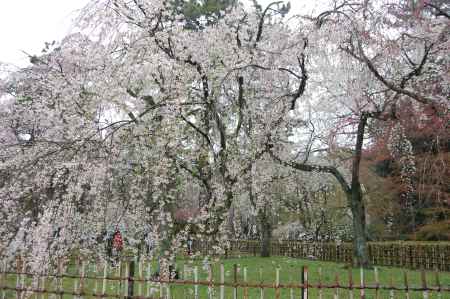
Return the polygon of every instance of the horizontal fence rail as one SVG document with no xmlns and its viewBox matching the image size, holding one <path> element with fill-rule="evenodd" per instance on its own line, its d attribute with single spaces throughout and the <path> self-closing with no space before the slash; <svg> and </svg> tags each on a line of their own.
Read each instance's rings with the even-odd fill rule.
<svg viewBox="0 0 450 299">
<path fill-rule="evenodd" d="M 348 269 L 346 275 L 335 273 L 328 273 L 320 268 L 316 271 L 310 271 L 307 266 L 302 266 L 282 278 L 287 268 L 274 267 L 273 277 L 263 279 L 262 269 L 259 269 L 259 279 L 255 279 L 258 270 L 236 264 L 230 265 L 226 268 L 223 264 L 206 264 L 202 266 L 191 264 L 178 265 L 179 273 L 170 279 L 155 275 L 157 265 L 154 260 L 139 259 L 123 260 L 113 266 L 106 262 L 95 262 L 79 258 L 70 263 L 66 260 L 44 273 L 33 273 L 25 267 L 24 261 L 18 261 L 16 265 L 3 263 L 0 273 L 0 299 L 14 298 L 19 299 L 33 298 L 37 299 L 94 298 L 130 298 L 151 299 L 158 298 L 171 299 L 230 298 L 234 299 L 295 298 L 307 299 L 344 298 L 390 298 L 430 299 L 435 298 L 443 299 L 450 298 L 450 275 L 446 273 L 417 271 L 415 283 L 411 283 L 412 273 L 403 272 L 403 284 L 393 284 L 392 275 L 388 284 L 379 278 L 379 269 L 366 270 L 362 269 Z M 371 272 L 372 282 L 367 278 Z M 335 275 L 331 282 L 330 275 Z M 417 275 L 421 278 L 418 284 Z M 294 280 L 294 272 L 298 273 Z"/>
<path fill-rule="evenodd" d="M 446 271 L 450 271 L 450 243 L 438 244 L 429 244 L 417 242 L 417 244 L 405 243 L 375 242 L 369 242 L 368 246 L 369 260 L 372 265 L 400 267 L 404 268 Z M 350 243 L 317 243 L 297 241 L 280 241 L 271 243 L 270 250 L 271 255 L 276 256 L 285 256 L 308 259 L 313 259 L 351 264 L 353 263 L 353 245 Z M 260 251 L 260 242 L 251 240 L 234 240 L 230 242 L 230 246 L 226 251 L 225 255 L 231 257 L 242 255 L 252 255 L 257 256 Z M 193 243 L 193 251 L 198 252 L 204 255 L 213 254 L 213 244 L 206 241 L 198 241 Z"/>
</svg>

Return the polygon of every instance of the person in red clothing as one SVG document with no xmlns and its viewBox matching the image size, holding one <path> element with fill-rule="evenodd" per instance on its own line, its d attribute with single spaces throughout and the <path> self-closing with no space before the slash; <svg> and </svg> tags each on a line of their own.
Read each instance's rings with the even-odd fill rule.
<svg viewBox="0 0 450 299">
<path fill-rule="evenodd" d="M 123 250 L 124 244 L 123 238 L 122 235 L 119 230 L 116 230 L 113 235 L 109 238 L 108 237 L 107 248 L 107 255 L 108 255 L 111 262 L 111 263 L 116 264 L 119 260 L 121 251 Z"/>
<path fill-rule="evenodd" d="M 123 239 L 121 235 L 120 231 L 117 230 L 114 234 L 113 237 L 112 242 L 112 246 L 114 250 L 118 253 L 118 252 L 122 251 L 123 247 Z"/>
</svg>

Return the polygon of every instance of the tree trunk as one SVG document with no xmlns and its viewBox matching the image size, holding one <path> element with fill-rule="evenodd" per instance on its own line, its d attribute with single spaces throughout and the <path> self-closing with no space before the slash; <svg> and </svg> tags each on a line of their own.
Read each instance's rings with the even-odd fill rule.
<svg viewBox="0 0 450 299">
<path fill-rule="evenodd" d="M 366 220 L 365 213 L 365 208 L 361 190 L 362 189 L 358 188 L 360 190 L 352 190 L 351 194 L 348 195 L 351 208 L 352 215 L 353 221 L 353 228 L 354 238 L 353 242 L 354 252 L 354 265 L 357 266 L 366 268 L 369 264 L 367 242 Z"/>
<path fill-rule="evenodd" d="M 233 204 L 232 204 L 230 208 L 229 207 L 228 216 L 227 228 L 228 230 L 228 237 L 230 240 L 236 238 L 235 223 L 234 225 L 235 219 L 235 208 Z"/>
<path fill-rule="evenodd" d="M 272 230 L 272 226 L 268 217 L 266 214 L 266 210 L 264 206 L 264 211 L 260 211 L 258 216 L 259 220 L 260 232 L 260 256 L 263 257 L 269 257 L 271 253 L 270 250 L 271 246 Z"/>
<path fill-rule="evenodd" d="M 349 201 L 353 218 L 354 246 L 354 255 L 355 257 L 354 264 L 358 266 L 366 268 L 369 264 L 367 245 L 367 237 L 366 224 L 365 209 L 361 185 L 359 178 L 360 163 L 362 155 L 362 149 L 364 137 L 365 127 L 367 123 L 368 114 L 362 112 L 358 126 L 357 137 L 352 167 L 352 175 L 351 188 L 347 194 Z"/>
</svg>

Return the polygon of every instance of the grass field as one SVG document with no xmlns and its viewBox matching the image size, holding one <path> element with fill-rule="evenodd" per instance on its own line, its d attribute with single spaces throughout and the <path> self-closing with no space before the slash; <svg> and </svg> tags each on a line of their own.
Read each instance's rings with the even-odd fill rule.
<svg viewBox="0 0 450 299">
<path fill-rule="evenodd" d="M 272 257 L 268 258 L 249 257 L 211 261 L 213 282 L 220 282 L 220 263 L 224 265 L 225 282 L 233 283 L 234 279 L 234 264 L 238 265 L 237 281 L 244 282 L 244 268 L 246 268 L 248 283 L 275 284 L 277 267 L 279 270 L 279 281 L 280 285 L 287 284 L 300 283 L 302 265 L 308 267 L 308 283 L 317 285 L 320 281 L 324 284 L 335 284 L 338 277 L 340 285 L 348 285 L 349 269 L 345 265 L 329 262 L 303 260 L 286 257 Z M 194 280 L 194 266 L 198 267 L 198 280 L 208 281 L 208 270 L 204 268 L 203 261 L 183 258 L 178 258 L 177 267 L 181 277 L 187 280 Z M 388 286 L 392 284 L 397 287 L 404 287 L 404 270 L 396 268 L 377 267 L 380 285 Z M 195 288 L 191 285 L 170 285 L 171 298 L 182 299 L 194 298 Z M 134 295 L 142 295 L 146 297 L 149 287 L 153 297 L 158 298 L 160 288 L 157 283 L 153 285 L 135 282 Z M 102 279 L 84 279 L 82 290 L 89 294 L 102 293 Z M 125 294 L 126 283 L 112 280 L 106 283 L 106 295 Z M 62 282 L 63 288 L 66 292 L 80 291 L 80 281 L 70 278 L 64 278 Z M 418 287 L 422 286 L 421 272 L 408 270 L 408 283 L 410 287 Z M 207 286 L 198 286 L 199 298 L 219 298 L 220 287 L 211 288 L 212 297 L 210 297 Z M 260 298 L 260 288 L 250 288 L 246 290 L 238 288 L 238 298 L 244 298 L 244 292 L 248 294 L 248 298 Z M 283 288 L 279 290 L 281 298 L 300 298 L 300 290 Z M 370 270 L 364 270 L 364 280 L 366 285 L 375 285 L 375 270 Z M 450 273 L 442 271 L 439 275 L 441 286 L 450 287 Z M 103 273 L 102 267 L 96 274 L 92 265 L 88 265 L 85 271 L 85 276 L 95 276 L 102 277 Z M 427 272 L 426 279 L 428 286 L 436 286 L 436 273 Z M 48 290 L 58 290 L 58 284 L 55 280 L 47 279 L 44 286 Z M 360 269 L 351 269 L 354 285 L 360 285 Z M 11 274 L 6 276 L 7 287 L 15 287 L 17 280 L 15 275 Z M 264 289 L 264 298 L 276 298 L 275 289 Z M 336 290 L 328 289 L 322 290 L 323 298 L 333 298 Z M 315 289 L 309 289 L 309 299 L 319 298 L 319 291 Z M 70 265 L 66 274 L 70 275 L 79 276 L 75 266 Z M 233 287 L 225 287 L 225 298 L 233 298 Z M 108 272 L 109 277 L 118 276 L 118 267 L 111 267 Z M 340 289 L 338 298 L 349 298 L 349 290 Z M 423 298 L 422 292 L 410 292 L 409 298 Z M 41 299 L 61 297 L 54 295 L 39 295 L 31 298 Z M 16 298 L 15 291 L 5 291 L 5 298 Z M 394 298 L 406 298 L 404 291 L 395 291 Z M 366 298 L 375 298 L 375 290 L 366 290 Z M 389 291 L 379 290 L 380 298 L 389 298 Z M 147 278 L 148 266 L 144 264 L 142 271 L 142 278 Z M 353 290 L 354 298 L 359 298 L 360 290 Z M 450 293 L 443 293 L 441 298 L 450 299 Z M 438 298 L 437 293 L 430 293 L 428 298 Z M 153 274 L 156 264 L 153 262 L 150 270 Z M 28 287 L 31 283 L 31 279 L 26 279 L 25 282 Z M 122 276 L 125 276 L 125 267 L 121 267 Z M 72 295 L 64 295 L 63 298 L 72 298 Z M 136 269 L 137 276 L 140 269 Z M 84 296 L 88 298 L 92 296 Z"/>
</svg>

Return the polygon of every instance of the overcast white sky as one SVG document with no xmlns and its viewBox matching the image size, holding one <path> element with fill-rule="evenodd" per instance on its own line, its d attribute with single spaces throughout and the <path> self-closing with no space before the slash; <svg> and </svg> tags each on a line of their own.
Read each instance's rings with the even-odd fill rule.
<svg viewBox="0 0 450 299">
<path fill-rule="evenodd" d="M 10 63 L 20 67 L 28 64 L 28 58 L 22 51 L 32 54 L 39 54 L 44 46 L 44 42 L 49 42 L 62 39 L 69 32 L 72 20 L 76 14 L 76 10 L 81 8 L 89 2 L 89 0 L 0 0 L 0 62 Z M 306 5 L 311 4 L 311 0 L 291 0 L 292 12 L 298 12 Z M 266 5 L 275 0 L 258 0 L 262 5 Z"/>
<path fill-rule="evenodd" d="M 21 66 L 28 64 L 28 58 L 20 51 L 25 51 L 32 54 L 38 54 L 44 46 L 44 42 L 61 39 L 68 31 L 74 15 L 74 11 L 83 7 L 90 0 L 0 0 L 0 61 Z"/>
</svg>

